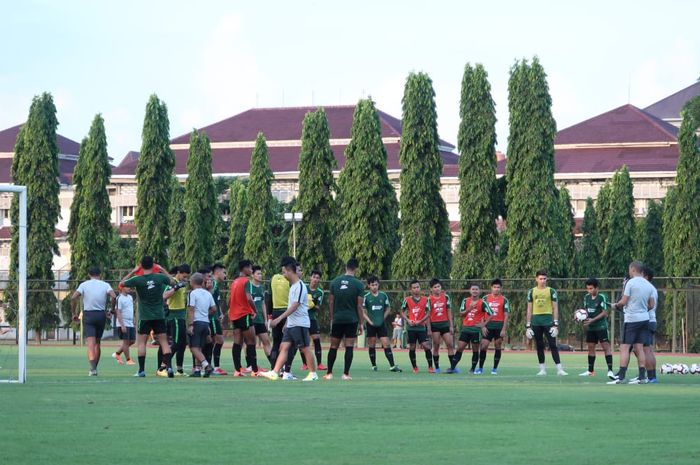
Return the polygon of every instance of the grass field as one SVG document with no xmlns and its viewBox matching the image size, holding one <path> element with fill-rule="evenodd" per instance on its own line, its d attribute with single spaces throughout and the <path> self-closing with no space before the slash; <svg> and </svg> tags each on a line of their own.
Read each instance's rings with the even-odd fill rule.
<svg viewBox="0 0 700 465">
<path fill-rule="evenodd" d="M 148 378 L 133 378 L 134 367 L 119 366 L 109 356 L 115 347 L 106 345 L 99 377 L 90 379 L 83 349 L 72 347 L 30 347 L 28 356 L 29 382 L 25 385 L 0 385 L 0 464 L 86 464 L 90 463 L 211 464 L 219 463 L 354 464 L 592 464 L 661 463 L 700 464 L 700 376 L 660 376 L 661 384 L 641 386 L 606 386 L 603 357 L 598 357 L 599 376 L 580 379 L 577 374 L 585 369 L 585 353 L 566 354 L 563 361 L 569 377 L 536 377 L 536 356 L 532 353 L 505 352 L 498 375 L 428 375 L 423 356 L 419 356 L 420 373 L 390 373 L 380 350 L 377 355 L 381 371 L 371 373 L 366 351 L 356 351 L 352 373 L 354 380 L 308 383 L 222 377 L 207 379 L 165 379 L 152 376 L 156 351 L 150 348 L 147 361 Z M 661 356 L 658 362 L 699 363 L 700 358 Z M 397 362 L 405 369 L 409 368 L 407 353 L 400 351 Z M 228 345 L 222 354 L 225 369 L 231 365 Z M 460 365 L 466 371 L 470 360 L 467 354 Z M 336 368 L 342 373 L 342 352 Z"/>
</svg>

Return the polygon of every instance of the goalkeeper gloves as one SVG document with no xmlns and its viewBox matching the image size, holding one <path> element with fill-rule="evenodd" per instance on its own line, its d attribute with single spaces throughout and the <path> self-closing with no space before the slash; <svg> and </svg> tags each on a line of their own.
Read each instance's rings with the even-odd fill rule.
<svg viewBox="0 0 700 465">
<path fill-rule="evenodd" d="M 528 339 L 532 339 L 534 336 L 534 332 L 530 326 L 530 325 L 528 322 L 525 334 Z"/>
<path fill-rule="evenodd" d="M 173 286 L 173 289 L 178 290 L 185 287 L 187 284 L 187 282 L 186 281 L 182 281 L 180 282 L 179 282 Z"/>
<path fill-rule="evenodd" d="M 557 324 L 557 322 L 554 323 L 556 324 L 549 329 L 549 334 L 554 338 L 556 338 L 557 337 L 559 332 Z"/>
</svg>

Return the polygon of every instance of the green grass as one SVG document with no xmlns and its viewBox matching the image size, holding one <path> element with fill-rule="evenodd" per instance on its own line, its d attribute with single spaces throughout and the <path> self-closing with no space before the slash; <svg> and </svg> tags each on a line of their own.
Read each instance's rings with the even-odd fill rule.
<svg viewBox="0 0 700 465">
<path fill-rule="evenodd" d="M 106 346 L 99 378 L 88 378 L 84 349 L 69 347 L 30 347 L 28 361 L 29 382 L 25 385 L 0 385 L 0 464 L 92 464 L 96 463 L 201 464 L 217 463 L 358 464 L 579 464 L 672 463 L 676 465 L 700 463 L 700 449 L 697 444 L 700 391 L 700 376 L 661 376 L 661 384 L 644 386 L 606 386 L 603 356 L 598 357 L 599 376 L 585 379 L 575 376 L 585 368 L 586 354 L 566 354 L 563 361 L 571 376 L 536 378 L 536 356 L 532 353 L 504 353 L 499 375 L 430 375 L 425 372 L 425 358 L 419 355 L 420 374 L 388 372 L 383 353 L 378 350 L 379 372 L 371 372 L 366 351 L 356 351 L 352 373 L 354 380 L 310 383 L 224 378 L 163 380 L 152 375 L 156 352 L 150 348 L 147 361 L 149 377 L 142 379 L 133 378 L 134 367 L 119 366 L 109 357 L 115 346 Z M 691 357 L 659 357 L 659 361 L 698 362 Z M 409 368 L 406 352 L 397 355 L 399 365 Z M 230 367 L 230 349 L 224 349 L 224 367 Z M 465 354 L 460 367 L 468 370 L 469 354 Z M 341 350 L 336 368 L 342 372 L 343 354 Z M 491 367 L 491 352 L 486 367 Z"/>
</svg>

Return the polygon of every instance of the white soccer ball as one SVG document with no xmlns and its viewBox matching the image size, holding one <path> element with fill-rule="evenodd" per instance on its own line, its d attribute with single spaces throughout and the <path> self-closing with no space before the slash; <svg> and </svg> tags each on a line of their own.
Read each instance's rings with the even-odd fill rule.
<svg viewBox="0 0 700 465">
<path fill-rule="evenodd" d="M 668 363 L 665 363 L 661 365 L 661 373 L 666 375 L 674 373 L 673 372 L 673 365 L 672 365 Z"/>
<path fill-rule="evenodd" d="M 673 373 L 676 374 L 680 374 L 682 370 L 681 364 L 673 364 Z"/>
<path fill-rule="evenodd" d="M 577 309 L 574 314 L 576 321 L 581 322 L 586 321 L 584 320 L 588 319 L 588 314 L 587 310 L 583 309 Z"/>
<path fill-rule="evenodd" d="M 681 369 L 680 374 L 688 374 L 690 371 L 689 366 L 685 364 L 681 364 Z"/>
<path fill-rule="evenodd" d="M 696 364 L 692 364 L 690 367 L 690 374 L 700 374 L 700 365 Z"/>
</svg>

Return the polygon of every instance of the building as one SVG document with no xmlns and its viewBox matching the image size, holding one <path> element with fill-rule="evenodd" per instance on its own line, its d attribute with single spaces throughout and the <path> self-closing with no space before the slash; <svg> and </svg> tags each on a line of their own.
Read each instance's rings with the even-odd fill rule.
<svg viewBox="0 0 700 465">
<path fill-rule="evenodd" d="M 681 121 L 681 111 L 686 102 L 700 94 L 700 79 L 698 81 L 683 89 L 644 108 L 644 111 L 677 127 L 680 127 Z"/>
</svg>

